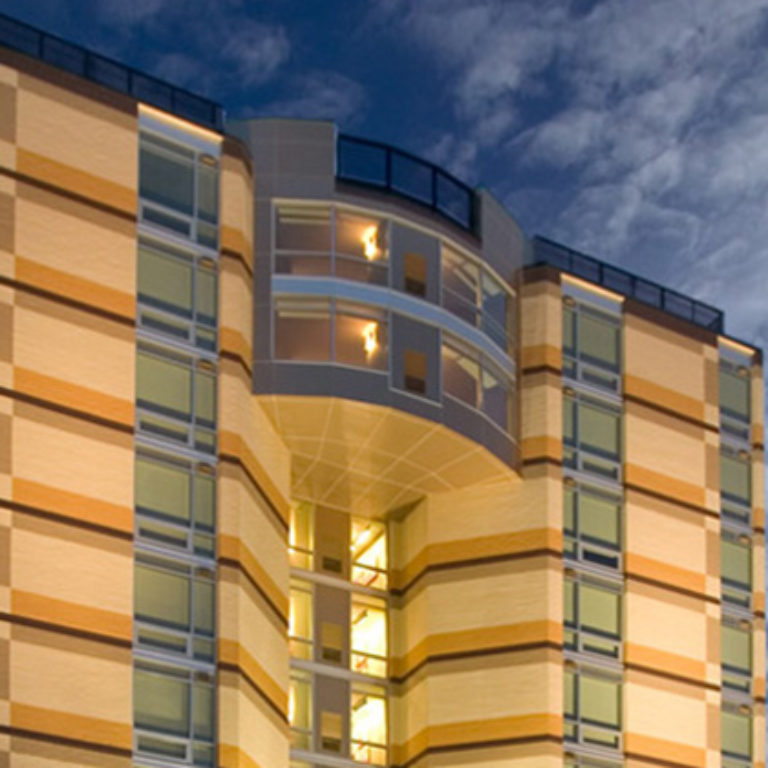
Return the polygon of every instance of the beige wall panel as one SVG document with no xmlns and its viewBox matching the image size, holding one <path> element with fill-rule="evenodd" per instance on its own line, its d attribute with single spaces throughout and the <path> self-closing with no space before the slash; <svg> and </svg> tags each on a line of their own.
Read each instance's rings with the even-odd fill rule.
<svg viewBox="0 0 768 768">
<path fill-rule="evenodd" d="M 138 160 L 137 122 L 136 118 L 75 93 L 27 75 L 20 75 L 17 103 L 17 127 L 20 147 L 40 155 L 54 158 L 59 162 L 132 190 L 137 189 Z"/>
<path fill-rule="evenodd" d="M 545 456 L 558 460 L 562 458 L 562 435 L 563 417 L 562 384 L 559 378 L 548 372 L 524 376 L 521 391 L 521 422 L 520 433 L 522 456 L 523 460 Z"/>
<path fill-rule="evenodd" d="M 56 733 L 66 720 L 57 721 L 55 713 L 82 718 L 92 718 L 104 724 L 103 728 L 94 727 L 93 741 L 111 743 L 115 746 L 130 747 L 130 734 L 132 718 L 131 680 L 132 672 L 128 652 L 124 662 L 84 654 L 70 649 L 66 650 L 15 640 L 11 648 L 11 663 L 12 671 L 10 684 L 12 707 L 11 714 L 12 724 L 23 728 L 26 722 L 28 728 L 34 721 L 36 708 L 52 712 L 51 721 L 41 720 L 33 730 Z M 86 734 L 63 734 L 71 737 L 89 740 Z"/>
<path fill-rule="evenodd" d="M 626 403 L 624 419 L 626 476 L 627 483 L 651 486 L 651 490 L 692 503 L 704 504 L 706 480 L 706 446 L 704 440 L 704 430 L 635 403 Z"/>
<path fill-rule="evenodd" d="M 11 583 L 12 590 L 67 602 L 122 616 L 129 632 L 133 608 L 133 558 L 129 543 L 109 541 L 107 536 L 71 528 L 63 524 L 40 521 L 17 514 L 12 536 Z M 108 631 L 97 626 L 90 627 L 92 631 Z M 50 621 L 56 621 L 57 616 L 51 616 Z"/>
<path fill-rule="evenodd" d="M 763 365 L 753 364 L 751 368 L 751 393 L 752 415 L 753 432 L 756 433 L 752 439 L 761 444 L 764 442 L 764 390 Z M 758 440 L 754 440 L 755 436 Z"/>
<path fill-rule="evenodd" d="M 703 343 L 631 314 L 626 313 L 624 325 L 624 371 L 627 376 L 636 377 L 673 393 L 698 402 L 702 405 L 701 415 L 706 393 L 705 389 L 706 369 Z"/>
<path fill-rule="evenodd" d="M 50 743 L 44 740 L 38 740 L 13 736 L 13 750 L 10 757 L 10 761 L 4 765 L 0 757 L 0 768 L 129 768 L 133 765 L 130 756 L 122 756 L 109 754 L 101 750 L 91 750 L 73 747 L 59 743 Z"/>
<path fill-rule="evenodd" d="M 218 705 L 219 731 L 219 754 L 218 765 L 222 768 L 288 768 L 288 724 L 281 724 L 276 714 L 248 688 L 246 683 L 231 673 L 220 674 Z"/>
<path fill-rule="evenodd" d="M 562 345 L 562 307 L 560 287 L 548 281 L 541 281 L 523 285 L 521 289 L 521 365 L 522 369 L 547 365 L 558 369 L 562 363 L 561 349 Z"/>
<path fill-rule="evenodd" d="M 563 768 L 562 746 L 544 741 L 485 749 L 450 751 L 443 753 L 428 755 L 413 764 L 413 768 Z"/>
<path fill-rule="evenodd" d="M 55 303 L 33 298 L 26 301 L 31 307 L 23 307 L 21 300 L 15 309 L 14 338 L 14 365 L 37 374 L 70 383 L 86 390 L 104 394 L 123 402 L 124 408 L 118 411 L 119 402 L 115 404 L 116 414 L 126 410 L 127 419 L 131 424 L 135 386 L 135 341 L 129 338 L 121 339 L 103 332 L 105 323 L 71 309 L 57 307 Z M 132 331 L 126 328 L 124 336 L 133 336 Z M 88 402 L 83 402 L 83 408 L 87 409 Z"/>
<path fill-rule="evenodd" d="M 242 265 L 231 258 L 223 257 L 220 262 L 221 266 L 220 277 L 220 305 L 219 319 L 222 347 L 232 346 L 234 351 L 239 353 L 248 365 L 252 363 L 253 303 L 251 279 Z"/>
<path fill-rule="evenodd" d="M 24 186 L 24 194 L 17 197 L 16 212 L 16 252 L 20 257 L 88 281 L 98 287 L 103 287 L 126 297 L 124 301 L 135 300 L 136 266 L 136 237 L 134 224 L 118 220 L 110 214 L 92 212 L 88 206 L 61 199 L 58 195 Z M 40 227 L 40 221 L 46 221 L 46 227 Z"/>
<path fill-rule="evenodd" d="M 707 539 L 704 515 L 646 495 L 629 491 L 625 501 L 625 551 L 629 554 L 651 559 L 703 577 L 707 572 Z M 658 576 L 660 581 L 664 581 L 664 574 L 660 572 Z"/>
<path fill-rule="evenodd" d="M 253 183 L 251 175 L 242 160 L 224 152 L 222 156 L 221 167 L 221 226 L 226 228 L 230 245 L 240 245 L 234 249 L 242 253 L 248 262 L 252 264 L 253 212 Z"/>
<path fill-rule="evenodd" d="M 113 510 L 116 514 L 133 506 L 133 449 L 131 435 L 116 434 L 114 430 L 93 425 L 46 410 L 17 403 L 13 429 L 13 450 L 12 461 L 15 486 L 20 479 L 92 499 L 104 505 L 104 510 Z M 104 519 L 104 525 L 121 524 L 122 520 Z M 56 505 L 55 490 L 52 490 L 51 504 Z M 14 498 L 19 494 L 15 488 Z"/>
<path fill-rule="evenodd" d="M 390 527 L 391 547 L 391 558 L 390 567 L 393 572 L 404 571 L 409 564 L 415 561 L 419 555 L 425 551 L 429 542 L 428 535 L 428 517 L 427 498 L 419 502 L 402 517 L 393 519 Z M 425 556 L 421 554 L 421 563 L 425 561 Z M 395 575 L 395 581 L 399 583 L 398 575 Z"/>
</svg>

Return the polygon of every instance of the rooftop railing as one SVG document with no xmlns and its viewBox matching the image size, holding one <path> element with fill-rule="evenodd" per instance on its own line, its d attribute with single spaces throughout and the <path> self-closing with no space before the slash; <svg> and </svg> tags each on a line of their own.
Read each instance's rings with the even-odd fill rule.
<svg viewBox="0 0 768 768">
<path fill-rule="evenodd" d="M 721 310 L 605 263 L 541 236 L 533 237 L 534 261 L 538 264 L 547 264 L 616 292 L 667 312 L 716 333 L 724 333 L 724 314 Z"/>
<path fill-rule="evenodd" d="M 220 105 L 163 81 L 143 73 L 0 13 L 0 45 L 13 49 L 101 85 L 126 94 L 138 100 L 215 131 L 222 132 L 224 127 L 224 112 Z"/>
<path fill-rule="evenodd" d="M 435 165 L 385 144 L 346 135 L 339 135 L 337 146 L 336 175 L 340 180 L 361 184 L 393 193 L 430 208 L 464 229 L 475 232 L 475 194 L 473 189 Z"/>
</svg>

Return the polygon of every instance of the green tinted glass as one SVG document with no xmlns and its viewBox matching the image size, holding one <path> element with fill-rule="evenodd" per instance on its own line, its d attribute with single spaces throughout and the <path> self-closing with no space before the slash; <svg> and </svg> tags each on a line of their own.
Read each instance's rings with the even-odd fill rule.
<svg viewBox="0 0 768 768">
<path fill-rule="evenodd" d="M 609 499 L 582 492 L 578 497 L 579 504 L 578 508 L 579 530 L 584 537 L 600 542 L 607 543 L 619 547 L 620 539 L 620 504 Z"/>
<path fill-rule="evenodd" d="M 567 354 L 575 355 L 576 351 L 575 346 L 575 314 L 572 309 L 565 307 L 563 311 L 563 349 Z"/>
<path fill-rule="evenodd" d="M 721 574 L 723 578 L 746 587 L 751 586 L 751 558 L 749 545 L 723 538 L 721 542 Z"/>
<path fill-rule="evenodd" d="M 214 588 L 213 584 L 209 579 L 195 579 L 194 598 L 194 602 L 195 630 L 205 634 L 212 634 L 214 627 Z"/>
<path fill-rule="evenodd" d="M 193 709 L 194 715 L 193 719 L 194 737 L 200 739 L 211 740 L 213 737 L 214 717 L 213 696 L 213 691 L 211 686 L 206 684 L 195 683 L 193 687 Z"/>
<path fill-rule="evenodd" d="M 163 731 L 181 736 L 187 736 L 189 729 L 189 685 L 186 680 L 137 668 L 134 673 L 134 722 L 137 727 Z"/>
<path fill-rule="evenodd" d="M 751 669 L 751 634 L 749 630 L 729 625 L 724 623 L 721 627 L 721 659 L 723 664 L 749 673 Z"/>
<path fill-rule="evenodd" d="M 135 563 L 134 600 L 136 618 L 172 625 L 182 629 L 189 628 L 189 579 L 182 574 L 161 570 L 139 562 Z"/>
<path fill-rule="evenodd" d="M 619 329 L 618 325 L 607 320 L 593 316 L 585 312 L 581 312 L 578 321 L 578 340 L 580 357 L 590 362 L 601 364 L 616 371 L 619 364 Z"/>
<path fill-rule="evenodd" d="M 618 414 L 595 407 L 588 403 L 581 402 L 579 406 L 579 444 L 611 456 L 619 457 L 619 428 L 620 419 Z"/>
<path fill-rule="evenodd" d="M 193 265 L 191 260 L 182 254 L 163 253 L 140 245 L 138 251 L 138 291 L 140 300 L 187 317 L 191 316 L 192 304 L 192 285 Z"/>
<path fill-rule="evenodd" d="M 618 637 L 620 632 L 620 597 L 617 593 L 588 584 L 582 582 L 579 586 L 579 617 L 580 625 L 586 629 L 590 629 Z"/>
<path fill-rule="evenodd" d="M 750 417 L 750 382 L 748 377 L 742 377 L 733 372 L 721 368 L 719 376 L 720 394 L 720 406 L 729 413 L 748 421 Z"/>
<path fill-rule="evenodd" d="M 726 753 L 747 758 L 751 757 L 751 718 L 748 714 L 744 714 L 723 710 L 721 716 L 721 750 Z"/>
<path fill-rule="evenodd" d="M 202 162 L 198 164 L 198 216 L 203 219 L 212 223 L 216 223 L 218 219 L 218 206 L 219 208 L 218 196 L 219 176 L 217 167 L 214 165 L 208 165 Z"/>
<path fill-rule="evenodd" d="M 721 454 L 720 460 L 721 476 L 721 493 L 749 504 L 751 499 L 750 484 L 750 478 L 751 468 L 749 460 L 726 454 Z"/>
<path fill-rule="evenodd" d="M 212 530 L 214 525 L 215 503 L 215 483 L 213 478 L 205 475 L 196 474 L 194 478 L 194 505 L 195 511 L 194 515 L 196 524 L 208 530 Z"/>
<path fill-rule="evenodd" d="M 572 625 L 575 624 L 576 617 L 575 610 L 576 584 L 573 580 L 567 579 L 564 582 L 564 606 L 563 613 L 565 622 Z"/>
<path fill-rule="evenodd" d="M 576 411 L 576 403 L 572 398 L 564 397 L 563 402 L 563 442 L 572 443 L 575 441 L 576 429 L 575 425 Z"/>
<path fill-rule="evenodd" d="M 137 354 L 137 399 L 144 405 L 182 417 L 189 418 L 191 414 L 191 372 L 190 367 L 176 361 L 154 356 L 140 350 Z"/>
<path fill-rule="evenodd" d="M 197 320 L 211 325 L 215 324 L 217 315 L 216 276 L 216 272 L 212 269 L 198 265 L 196 288 L 196 302 Z"/>
<path fill-rule="evenodd" d="M 209 373 L 201 371 L 196 371 L 195 376 L 195 415 L 198 422 L 208 426 L 214 426 L 215 420 L 215 410 L 216 406 L 215 397 L 215 376 Z"/>
<path fill-rule="evenodd" d="M 155 512 L 185 522 L 189 520 L 190 512 L 190 480 L 188 471 L 183 468 L 162 463 L 140 456 L 136 458 L 135 473 L 135 503 L 138 509 Z"/>
<path fill-rule="evenodd" d="M 580 715 L 584 720 L 603 725 L 619 727 L 620 723 L 620 683 L 600 678 L 580 675 L 579 687 Z"/>
<path fill-rule="evenodd" d="M 576 716 L 575 683 L 575 676 L 572 670 L 565 670 L 564 675 L 564 713 L 568 716 Z"/>
<path fill-rule="evenodd" d="M 140 151 L 140 165 L 139 174 L 140 196 L 188 215 L 192 215 L 194 206 L 194 171 L 192 153 L 160 138 L 152 136 L 142 136 Z"/>
</svg>

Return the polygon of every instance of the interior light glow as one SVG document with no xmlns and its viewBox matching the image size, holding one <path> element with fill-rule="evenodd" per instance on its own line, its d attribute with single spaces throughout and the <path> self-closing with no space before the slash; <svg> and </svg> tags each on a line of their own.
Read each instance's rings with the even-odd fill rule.
<svg viewBox="0 0 768 768">
<path fill-rule="evenodd" d="M 288 717 L 290 726 L 295 724 L 296 706 L 296 692 L 294 684 L 292 683 L 289 688 L 288 713 Z"/>
<path fill-rule="evenodd" d="M 368 359 L 377 350 L 379 345 L 378 340 L 378 324 L 375 322 L 370 322 L 365 325 L 362 332 L 364 343 L 364 349 Z"/>
<path fill-rule="evenodd" d="M 380 256 L 381 252 L 377 242 L 378 236 L 378 228 L 374 224 L 365 228 L 361 237 L 365 258 L 372 262 Z"/>
</svg>

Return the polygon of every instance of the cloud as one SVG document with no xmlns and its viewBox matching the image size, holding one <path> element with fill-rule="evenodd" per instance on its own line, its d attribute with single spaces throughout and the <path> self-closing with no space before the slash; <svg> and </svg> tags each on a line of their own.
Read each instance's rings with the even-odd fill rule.
<svg viewBox="0 0 768 768">
<path fill-rule="evenodd" d="M 148 21 L 172 4 L 172 0 L 99 0 L 95 7 L 98 13 L 109 20 L 121 24 L 132 25 Z"/>
<path fill-rule="evenodd" d="M 288 90 L 295 95 L 288 98 L 274 101 L 257 110 L 257 114 L 272 116 L 309 118 L 331 120 L 335 122 L 342 128 L 350 129 L 362 121 L 367 102 L 365 90 L 357 81 L 336 72 L 317 71 L 294 78 L 288 82 Z"/>
<path fill-rule="evenodd" d="M 224 60 L 235 67 L 236 74 L 242 85 L 251 86 L 266 82 L 289 57 L 291 48 L 285 29 L 278 25 L 267 25 L 247 20 L 230 19 L 228 32 L 221 49 L 221 55 Z"/>
</svg>

